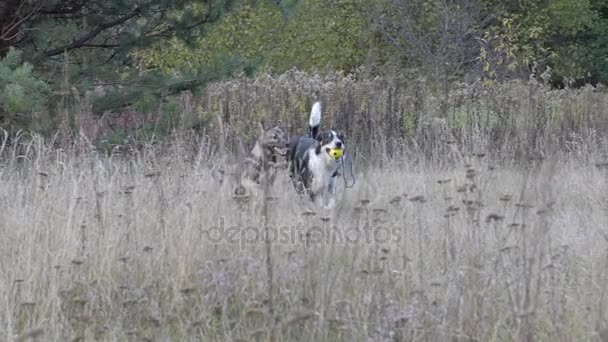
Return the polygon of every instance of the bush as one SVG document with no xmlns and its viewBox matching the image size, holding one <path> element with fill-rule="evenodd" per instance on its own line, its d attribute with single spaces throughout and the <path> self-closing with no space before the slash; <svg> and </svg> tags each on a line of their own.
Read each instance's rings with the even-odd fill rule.
<svg viewBox="0 0 608 342">
<path fill-rule="evenodd" d="M 31 121 L 31 113 L 42 109 L 46 99 L 47 86 L 45 82 L 36 78 L 33 73 L 33 69 L 32 65 L 26 62 L 22 62 L 22 53 L 12 48 L 4 59 L 0 60 L 0 126 L 16 129 L 24 128 L 28 126 Z"/>
</svg>

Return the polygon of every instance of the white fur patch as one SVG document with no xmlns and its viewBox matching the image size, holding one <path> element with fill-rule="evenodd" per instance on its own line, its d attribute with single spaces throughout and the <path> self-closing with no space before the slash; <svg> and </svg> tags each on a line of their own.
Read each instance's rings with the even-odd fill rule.
<svg viewBox="0 0 608 342">
<path fill-rule="evenodd" d="M 339 163 L 332 158 L 323 150 L 320 154 L 316 154 L 314 149 L 308 150 L 309 156 L 308 168 L 312 175 L 312 182 L 310 189 L 315 195 L 315 203 L 320 207 L 332 207 L 335 203 L 334 194 L 335 196 L 335 180 L 332 176 L 339 167 Z"/>
<path fill-rule="evenodd" d="M 311 127 L 315 127 L 319 125 L 320 124 L 322 108 L 321 107 L 321 102 L 315 102 L 312 107 L 312 108 L 309 121 L 309 126 Z"/>
</svg>

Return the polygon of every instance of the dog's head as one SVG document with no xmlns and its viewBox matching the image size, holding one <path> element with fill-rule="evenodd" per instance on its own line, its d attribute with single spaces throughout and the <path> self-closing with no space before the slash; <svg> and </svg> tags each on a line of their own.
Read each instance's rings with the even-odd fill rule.
<svg viewBox="0 0 608 342">
<path fill-rule="evenodd" d="M 343 134 L 332 130 L 326 130 L 328 131 L 323 131 L 317 134 L 316 138 L 317 144 L 316 150 L 316 154 L 324 154 L 334 161 L 339 161 L 343 154 L 346 147 L 346 143 Z"/>
<path fill-rule="evenodd" d="M 284 156 L 286 155 L 288 150 L 289 144 L 289 137 L 287 133 L 279 127 L 275 126 L 275 127 L 265 130 L 263 130 L 259 139 L 259 143 L 262 145 L 263 149 L 273 154 Z"/>
</svg>

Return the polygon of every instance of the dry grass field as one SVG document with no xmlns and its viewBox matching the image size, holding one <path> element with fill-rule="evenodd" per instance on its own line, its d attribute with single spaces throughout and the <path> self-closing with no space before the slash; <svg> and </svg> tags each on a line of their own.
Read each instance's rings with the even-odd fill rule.
<svg viewBox="0 0 608 342">
<path fill-rule="evenodd" d="M 297 198 L 286 175 L 281 176 L 266 199 L 266 220 L 261 215 L 262 199 L 234 200 L 228 186 L 220 187 L 210 175 L 210 168 L 218 162 L 211 156 L 183 157 L 178 143 L 162 153 L 152 147 L 131 155 L 104 156 L 88 148 L 56 150 L 35 142 L 18 157 L 7 146 L 0 167 L 0 340 L 77 341 L 288 341 L 605 341 L 608 337 L 606 309 L 608 276 L 608 170 L 596 164 L 602 154 L 581 158 L 563 155 L 525 163 L 495 163 L 483 156 L 475 156 L 445 168 L 400 159 L 358 168 L 355 188 L 338 190 L 342 203 L 333 211 L 311 212 L 308 201 Z"/>
<path fill-rule="evenodd" d="M 0 308 L 0 341 L 608 341 L 607 291 L 608 277 L 608 185 L 607 96 L 603 88 L 551 89 L 535 82 L 483 86 L 478 84 L 457 86 L 445 97 L 421 82 L 401 84 L 395 80 L 357 78 L 340 75 L 319 76 L 293 72 L 277 77 L 268 75 L 213 84 L 202 95 L 182 94 L 177 103 L 167 100 L 150 119 L 151 127 L 136 112 L 93 120 L 89 99 L 73 98 L 76 108 L 65 108 L 64 127 L 56 140 L 22 136 L 7 142 L 0 133 Z M 253 142 L 259 118 L 286 128 L 293 134 L 305 127 L 311 99 L 320 95 L 324 103 L 323 125 L 343 129 L 356 162 L 357 182 L 353 188 L 338 187 L 339 205 L 334 211 L 313 211 L 308 200 L 297 197 L 284 171 L 267 195 L 257 194 L 247 199 L 233 197 L 230 182 L 220 185 L 212 175 L 238 150 L 238 144 Z M 65 135 L 71 114 L 78 139 Z"/>
</svg>

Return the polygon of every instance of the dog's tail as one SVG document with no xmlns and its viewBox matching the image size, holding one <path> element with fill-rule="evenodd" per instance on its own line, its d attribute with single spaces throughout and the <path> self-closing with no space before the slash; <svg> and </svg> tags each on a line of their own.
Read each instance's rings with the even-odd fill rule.
<svg viewBox="0 0 608 342">
<path fill-rule="evenodd" d="M 315 102 L 312 107 L 312 108 L 309 121 L 310 135 L 311 138 L 316 139 L 318 132 L 320 124 L 322 107 L 321 106 L 321 102 Z"/>
</svg>

